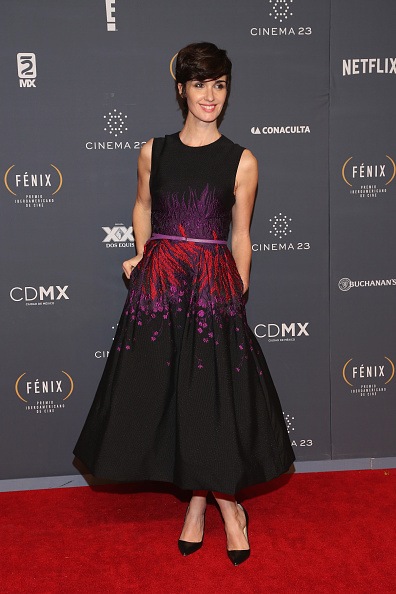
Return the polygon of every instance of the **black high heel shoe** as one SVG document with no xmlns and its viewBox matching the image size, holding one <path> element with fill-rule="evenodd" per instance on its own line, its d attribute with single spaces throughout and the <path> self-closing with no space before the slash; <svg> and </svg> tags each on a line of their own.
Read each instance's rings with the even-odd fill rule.
<svg viewBox="0 0 396 594">
<path fill-rule="evenodd" d="M 227 554 L 232 563 L 236 566 L 239 565 L 248 559 L 250 555 L 250 548 L 246 550 L 227 550 Z M 243 531 L 245 537 L 248 542 L 248 527 L 249 517 L 247 512 L 243 506 L 239 502 L 237 505 L 243 510 L 245 515 L 246 521 L 246 525 Z"/>
<path fill-rule="evenodd" d="M 178 546 L 180 553 L 184 556 L 190 555 L 191 554 L 197 551 L 202 547 L 203 541 L 203 537 L 202 535 L 202 540 L 198 542 L 191 542 L 179 539 L 178 542 Z M 185 516 L 185 518 L 187 514 L 189 509 L 189 505 L 188 507 Z M 204 514 L 204 519 L 205 517 L 205 512 Z"/>
</svg>

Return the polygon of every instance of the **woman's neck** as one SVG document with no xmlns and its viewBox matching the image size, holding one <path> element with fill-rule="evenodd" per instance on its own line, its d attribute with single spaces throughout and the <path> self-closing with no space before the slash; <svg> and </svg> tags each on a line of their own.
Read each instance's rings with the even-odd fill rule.
<svg viewBox="0 0 396 594">
<path fill-rule="evenodd" d="M 218 130 L 216 121 L 208 123 L 197 120 L 193 120 L 188 116 L 184 125 L 180 133 L 180 138 L 184 144 L 192 146 L 201 146 L 209 144 L 217 140 L 221 135 Z"/>
</svg>

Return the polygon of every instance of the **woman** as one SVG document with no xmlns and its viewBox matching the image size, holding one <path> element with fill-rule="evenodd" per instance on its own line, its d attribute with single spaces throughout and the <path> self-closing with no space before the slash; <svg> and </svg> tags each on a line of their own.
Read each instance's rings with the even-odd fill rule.
<svg viewBox="0 0 396 594">
<path fill-rule="evenodd" d="M 246 560 L 250 553 L 247 529 L 248 517 L 243 507 L 235 501 L 234 494 L 244 487 L 269 480 L 288 470 L 294 459 L 280 404 L 261 349 L 246 320 L 245 303 L 251 260 L 250 223 L 258 179 L 257 162 L 252 153 L 222 136 L 216 127 L 228 97 L 231 79 L 231 63 L 224 51 L 209 43 L 196 43 L 183 48 L 178 54 L 176 65 L 177 90 L 185 116 L 185 123 L 180 133 L 150 140 L 142 147 L 138 162 L 138 190 L 133 212 L 133 224 L 137 255 L 123 263 L 124 274 L 130 279 L 130 289 L 104 373 L 88 417 L 74 452 L 94 475 L 122 481 L 158 480 L 172 482 L 182 488 L 193 490 L 178 544 L 183 556 L 194 552 L 202 546 L 207 492 L 212 491 L 224 520 L 228 556 L 235 566 Z M 227 246 L 227 238 L 232 222 L 232 253 Z"/>
</svg>

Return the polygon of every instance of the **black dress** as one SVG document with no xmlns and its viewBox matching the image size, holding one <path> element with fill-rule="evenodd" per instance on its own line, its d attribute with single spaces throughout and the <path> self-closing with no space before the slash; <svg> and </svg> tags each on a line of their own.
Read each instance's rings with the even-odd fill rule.
<svg viewBox="0 0 396 594">
<path fill-rule="evenodd" d="M 184 489 L 207 489 L 232 494 L 247 486 L 267 481 L 288 470 L 294 459 L 279 400 L 262 351 L 246 319 L 243 283 L 226 242 L 229 232 L 234 195 L 235 176 L 243 148 L 223 136 L 209 145 L 198 147 L 184 146 L 177 133 L 154 140 L 150 184 L 152 203 L 152 234 L 164 234 L 175 238 L 152 238 L 145 244 L 143 257 L 131 274 L 129 291 L 106 366 L 90 411 L 74 452 L 95 476 L 129 482 L 147 480 L 171 482 Z M 213 243 L 188 241 L 184 238 L 207 239 Z"/>
</svg>

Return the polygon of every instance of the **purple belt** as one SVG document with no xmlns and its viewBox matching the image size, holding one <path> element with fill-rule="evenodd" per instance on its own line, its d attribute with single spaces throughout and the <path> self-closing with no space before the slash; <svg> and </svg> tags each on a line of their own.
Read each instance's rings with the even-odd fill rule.
<svg viewBox="0 0 396 594">
<path fill-rule="evenodd" d="M 207 239 L 202 239 L 180 236 L 176 236 L 157 233 L 153 233 L 151 237 L 150 237 L 148 241 L 152 239 L 168 239 L 172 240 L 185 241 L 201 243 L 223 244 L 227 244 L 227 240 Z"/>
</svg>

